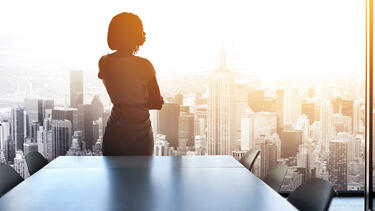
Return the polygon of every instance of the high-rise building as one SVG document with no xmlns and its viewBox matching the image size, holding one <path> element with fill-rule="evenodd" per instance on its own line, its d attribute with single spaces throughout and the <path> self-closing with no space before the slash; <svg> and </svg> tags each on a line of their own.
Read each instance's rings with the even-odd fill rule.
<svg viewBox="0 0 375 211">
<path fill-rule="evenodd" d="M 321 103 L 320 115 L 321 129 L 321 138 L 322 150 L 328 152 L 329 142 L 332 137 L 333 123 L 332 118 L 333 114 L 333 110 L 331 102 L 327 100 L 326 100 Z"/>
<path fill-rule="evenodd" d="M 193 146 L 194 144 L 194 116 L 195 115 L 184 112 L 181 112 L 179 117 L 179 121 L 178 144 L 179 147 Z"/>
<path fill-rule="evenodd" d="M 151 125 L 153 132 L 154 135 L 156 135 L 158 131 L 158 120 L 159 110 L 151 110 L 149 111 L 150 117 Z"/>
<path fill-rule="evenodd" d="M 263 105 L 263 109 L 261 109 L 265 112 L 277 112 L 277 102 L 275 98 L 271 97 L 265 97 L 264 100 Z"/>
<path fill-rule="evenodd" d="M 27 172 L 24 155 L 22 151 L 17 151 L 14 160 L 14 168 L 15 170 L 21 177 L 26 178 L 27 176 Z"/>
<path fill-rule="evenodd" d="M 29 124 L 29 129 L 28 127 L 29 132 L 28 133 L 28 137 L 30 137 L 32 142 L 35 142 L 36 144 L 37 140 L 37 132 L 40 126 L 40 123 L 38 122 L 33 122 Z"/>
<path fill-rule="evenodd" d="M 98 95 L 95 95 L 92 100 L 91 103 L 93 110 L 93 120 L 98 120 L 101 116 L 102 118 L 102 115 L 104 111 L 104 107 Z"/>
<path fill-rule="evenodd" d="M 249 109 L 243 116 L 241 120 L 241 151 L 246 151 L 254 148 L 256 143 L 256 139 L 261 135 L 271 135 L 277 131 L 277 113 L 268 113 L 264 112 L 254 113 Z"/>
<path fill-rule="evenodd" d="M 315 121 L 318 121 L 316 120 L 315 119 L 315 103 L 307 100 L 303 100 L 301 104 L 301 113 L 306 115 L 308 119 L 309 119 L 311 123 Z"/>
<path fill-rule="evenodd" d="M 329 155 L 328 168 L 329 176 L 329 180 L 334 186 L 335 190 L 347 190 L 347 144 L 342 140 L 332 140 L 328 143 L 330 143 L 329 147 L 330 151 Z"/>
<path fill-rule="evenodd" d="M 3 150 L 5 150 L 5 146 L 7 141 L 10 136 L 10 125 L 8 121 L 0 121 L 0 151 Z"/>
<path fill-rule="evenodd" d="M 261 166 L 260 170 L 260 174 L 261 178 L 263 178 L 268 175 L 269 171 L 277 165 L 277 148 L 276 143 L 274 143 L 270 140 L 265 135 L 261 135 L 256 141 L 261 151 L 260 158 L 260 166 Z"/>
<path fill-rule="evenodd" d="M 212 75 L 212 79 L 209 83 L 208 110 L 208 138 L 207 136 L 208 152 L 209 155 L 231 155 L 233 150 L 235 149 L 236 133 L 235 129 L 236 125 L 235 118 L 236 100 L 235 85 L 231 71 L 226 67 L 224 50 L 221 51 L 221 62 L 220 66 Z"/>
<path fill-rule="evenodd" d="M 100 128 L 99 120 L 97 120 L 93 122 L 93 143 L 95 143 L 99 140 L 100 136 L 99 132 Z"/>
<path fill-rule="evenodd" d="M 353 104 L 354 106 L 353 100 L 338 98 L 336 98 L 332 100 L 333 112 L 336 113 L 342 113 L 343 116 L 353 116 Z"/>
<path fill-rule="evenodd" d="M 5 146 L 5 150 L 4 151 L 6 162 L 9 163 L 9 164 L 14 162 L 15 155 L 16 149 L 15 151 L 16 146 L 15 145 L 15 141 L 9 136 Z"/>
<path fill-rule="evenodd" d="M 183 95 L 182 94 L 178 94 L 176 95 L 175 96 L 175 100 L 176 104 L 179 104 L 180 106 L 183 105 Z"/>
<path fill-rule="evenodd" d="M 361 132 L 361 127 L 362 123 L 361 116 L 361 103 L 359 101 L 355 101 L 353 107 L 353 131 L 352 129 L 353 134 L 357 134 L 357 133 Z"/>
<path fill-rule="evenodd" d="M 233 137 L 237 140 L 241 138 L 241 120 L 243 113 L 244 113 L 249 109 L 248 92 L 248 88 L 245 84 L 239 83 L 241 84 L 235 84 L 235 103 L 234 101 L 235 106 L 234 123 L 235 137 Z"/>
<path fill-rule="evenodd" d="M 25 124 L 24 109 L 19 107 L 20 108 L 13 108 L 11 114 L 11 129 L 12 139 L 14 140 L 15 144 L 15 150 L 18 151 L 18 150 L 23 151 L 23 146 L 25 135 Z"/>
<path fill-rule="evenodd" d="M 166 136 L 161 134 L 157 134 L 155 138 L 154 149 L 154 155 L 157 156 L 164 156 L 171 155 L 170 149 L 169 147 L 169 143 L 166 139 Z"/>
<path fill-rule="evenodd" d="M 352 133 L 352 117 L 350 116 L 344 116 L 340 113 L 335 113 L 337 114 L 333 114 L 332 119 L 332 123 L 334 128 L 336 132 L 347 132 Z"/>
<path fill-rule="evenodd" d="M 296 87 L 289 87 L 285 89 L 284 96 L 284 104 L 283 117 L 284 125 L 290 126 L 296 123 L 297 120 L 301 114 L 301 105 L 300 90 Z"/>
<path fill-rule="evenodd" d="M 30 123 L 37 122 L 41 125 L 43 125 L 43 120 L 44 114 L 43 116 L 44 111 L 43 106 L 43 100 L 39 99 L 24 99 L 24 109 L 28 115 Z"/>
<path fill-rule="evenodd" d="M 276 112 L 279 114 L 278 123 L 277 133 L 280 134 L 282 129 L 283 129 L 284 119 L 284 91 L 283 89 L 280 89 L 276 90 Z"/>
<path fill-rule="evenodd" d="M 248 91 L 248 106 L 251 107 L 249 108 L 255 112 L 259 112 L 263 111 L 264 95 L 264 90 L 262 89 L 252 89 Z"/>
<path fill-rule="evenodd" d="M 30 138 L 26 138 L 26 140 L 24 144 L 24 155 L 26 155 L 31 152 L 37 152 L 38 150 L 38 146 L 37 142 L 35 142 Z"/>
<path fill-rule="evenodd" d="M 281 133 L 281 157 L 283 158 L 296 157 L 298 151 L 298 147 L 302 144 L 302 136 L 303 132 L 299 130 L 283 130 Z"/>
<path fill-rule="evenodd" d="M 294 129 L 302 131 L 303 138 L 302 141 L 304 144 L 308 139 L 310 134 L 309 133 L 310 122 L 306 115 L 303 114 L 298 118 L 296 123 Z"/>
<path fill-rule="evenodd" d="M 56 108 L 52 109 L 52 120 L 67 120 L 71 121 L 72 125 L 72 135 L 74 130 L 79 130 L 78 119 L 78 110 L 75 108 Z"/>
<path fill-rule="evenodd" d="M 85 150 L 84 150 L 86 147 L 84 141 L 82 139 L 82 132 L 80 131 L 75 131 L 73 136 L 72 143 L 72 144 L 68 152 L 67 151 L 67 156 L 82 156 L 86 155 Z"/>
<path fill-rule="evenodd" d="M 206 148 L 207 144 L 206 137 L 204 136 L 195 136 L 195 140 L 194 145 L 196 155 L 206 155 Z"/>
<path fill-rule="evenodd" d="M 51 127 L 52 125 L 52 157 L 55 158 L 59 156 L 64 156 L 69 149 L 71 142 L 72 138 L 71 133 L 71 122 L 68 120 L 52 120 Z"/>
<path fill-rule="evenodd" d="M 174 103 L 165 103 L 159 113 L 158 118 L 158 124 L 157 133 L 160 134 L 166 135 L 166 139 L 170 144 L 171 147 L 177 147 L 178 145 L 178 137 L 179 121 L 180 107 L 178 104 Z"/>
<path fill-rule="evenodd" d="M 78 130 L 79 130 L 83 132 L 83 140 L 85 141 L 86 145 L 86 149 L 91 150 L 96 141 L 93 140 L 93 108 L 91 104 L 82 104 L 78 105 Z"/>
<path fill-rule="evenodd" d="M 77 108 L 79 104 L 83 104 L 83 72 L 81 71 L 71 71 L 70 74 L 70 106 L 74 108 Z"/>
<path fill-rule="evenodd" d="M 45 129 L 41 126 L 37 132 L 37 138 L 38 152 L 42 154 L 43 156 L 49 160 L 52 160 L 52 154 L 51 156 L 52 150 L 52 148 L 51 147 L 49 151 L 48 149 L 48 145 L 49 143 L 52 144 L 52 131 Z"/>
</svg>

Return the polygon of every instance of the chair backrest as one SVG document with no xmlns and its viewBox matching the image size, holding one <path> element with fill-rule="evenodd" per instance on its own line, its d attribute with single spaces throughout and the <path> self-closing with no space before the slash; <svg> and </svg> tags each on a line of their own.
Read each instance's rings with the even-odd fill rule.
<svg viewBox="0 0 375 211">
<path fill-rule="evenodd" d="M 27 165 L 30 176 L 34 174 L 36 172 L 42 168 L 49 163 L 48 162 L 39 152 L 29 152 L 25 157 L 25 158 Z"/>
<path fill-rule="evenodd" d="M 251 170 L 254 164 L 256 159 L 260 153 L 260 150 L 256 149 L 252 149 L 250 150 L 240 159 L 240 163 L 248 169 Z"/>
<path fill-rule="evenodd" d="M 2 196 L 14 187 L 20 183 L 24 180 L 13 168 L 9 166 L 4 164 L 0 164 L 0 197 Z"/>
<path fill-rule="evenodd" d="M 284 178 L 287 172 L 287 168 L 288 169 L 286 165 L 277 165 L 277 166 L 271 169 L 270 171 L 263 180 L 263 181 L 277 192 L 279 192 L 279 191 L 284 180 Z"/>
<path fill-rule="evenodd" d="M 327 211 L 329 208 L 332 199 L 334 195 L 334 191 L 333 186 L 330 182 L 320 179 L 314 178 L 301 185 L 288 196 L 288 201 L 301 211 Z"/>
</svg>

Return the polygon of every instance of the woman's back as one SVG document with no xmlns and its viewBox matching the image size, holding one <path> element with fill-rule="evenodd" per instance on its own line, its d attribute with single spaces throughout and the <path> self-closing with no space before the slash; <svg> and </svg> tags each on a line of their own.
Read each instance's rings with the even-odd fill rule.
<svg viewBox="0 0 375 211">
<path fill-rule="evenodd" d="M 99 62 L 99 78 L 101 78 L 114 105 L 146 105 L 148 102 L 148 98 L 149 94 L 147 88 L 150 81 L 155 75 L 155 71 L 151 63 L 146 59 L 136 56 L 121 56 L 114 54 L 109 54 L 102 57 Z"/>
</svg>

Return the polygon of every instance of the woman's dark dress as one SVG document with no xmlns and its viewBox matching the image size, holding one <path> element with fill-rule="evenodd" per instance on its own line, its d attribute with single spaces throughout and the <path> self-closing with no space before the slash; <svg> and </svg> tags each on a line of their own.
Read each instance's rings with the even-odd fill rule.
<svg viewBox="0 0 375 211">
<path fill-rule="evenodd" d="M 152 155 L 154 143 L 153 138 L 153 134 L 149 117 L 149 109 L 160 109 L 163 103 L 157 83 L 153 66 L 147 59 L 135 56 L 118 56 L 114 54 L 109 54 L 102 57 L 99 62 L 99 72 L 98 77 L 101 78 L 111 99 L 113 106 L 107 125 L 103 139 L 103 155 L 108 156 L 143 155 Z"/>
</svg>

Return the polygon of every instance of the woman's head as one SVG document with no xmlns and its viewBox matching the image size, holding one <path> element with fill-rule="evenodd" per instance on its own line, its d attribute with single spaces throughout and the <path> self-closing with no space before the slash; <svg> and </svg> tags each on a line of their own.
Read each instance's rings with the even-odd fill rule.
<svg viewBox="0 0 375 211">
<path fill-rule="evenodd" d="M 123 51 L 131 53 L 136 53 L 141 45 L 145 42 L 145 33 L 143 30 L 143 26 L 142 22 L 138 16 L 130 13 L 123 12 L 113 17 L 109 26 L 107 40 L 109 48 L 113 50 Z"/>
</svg>

